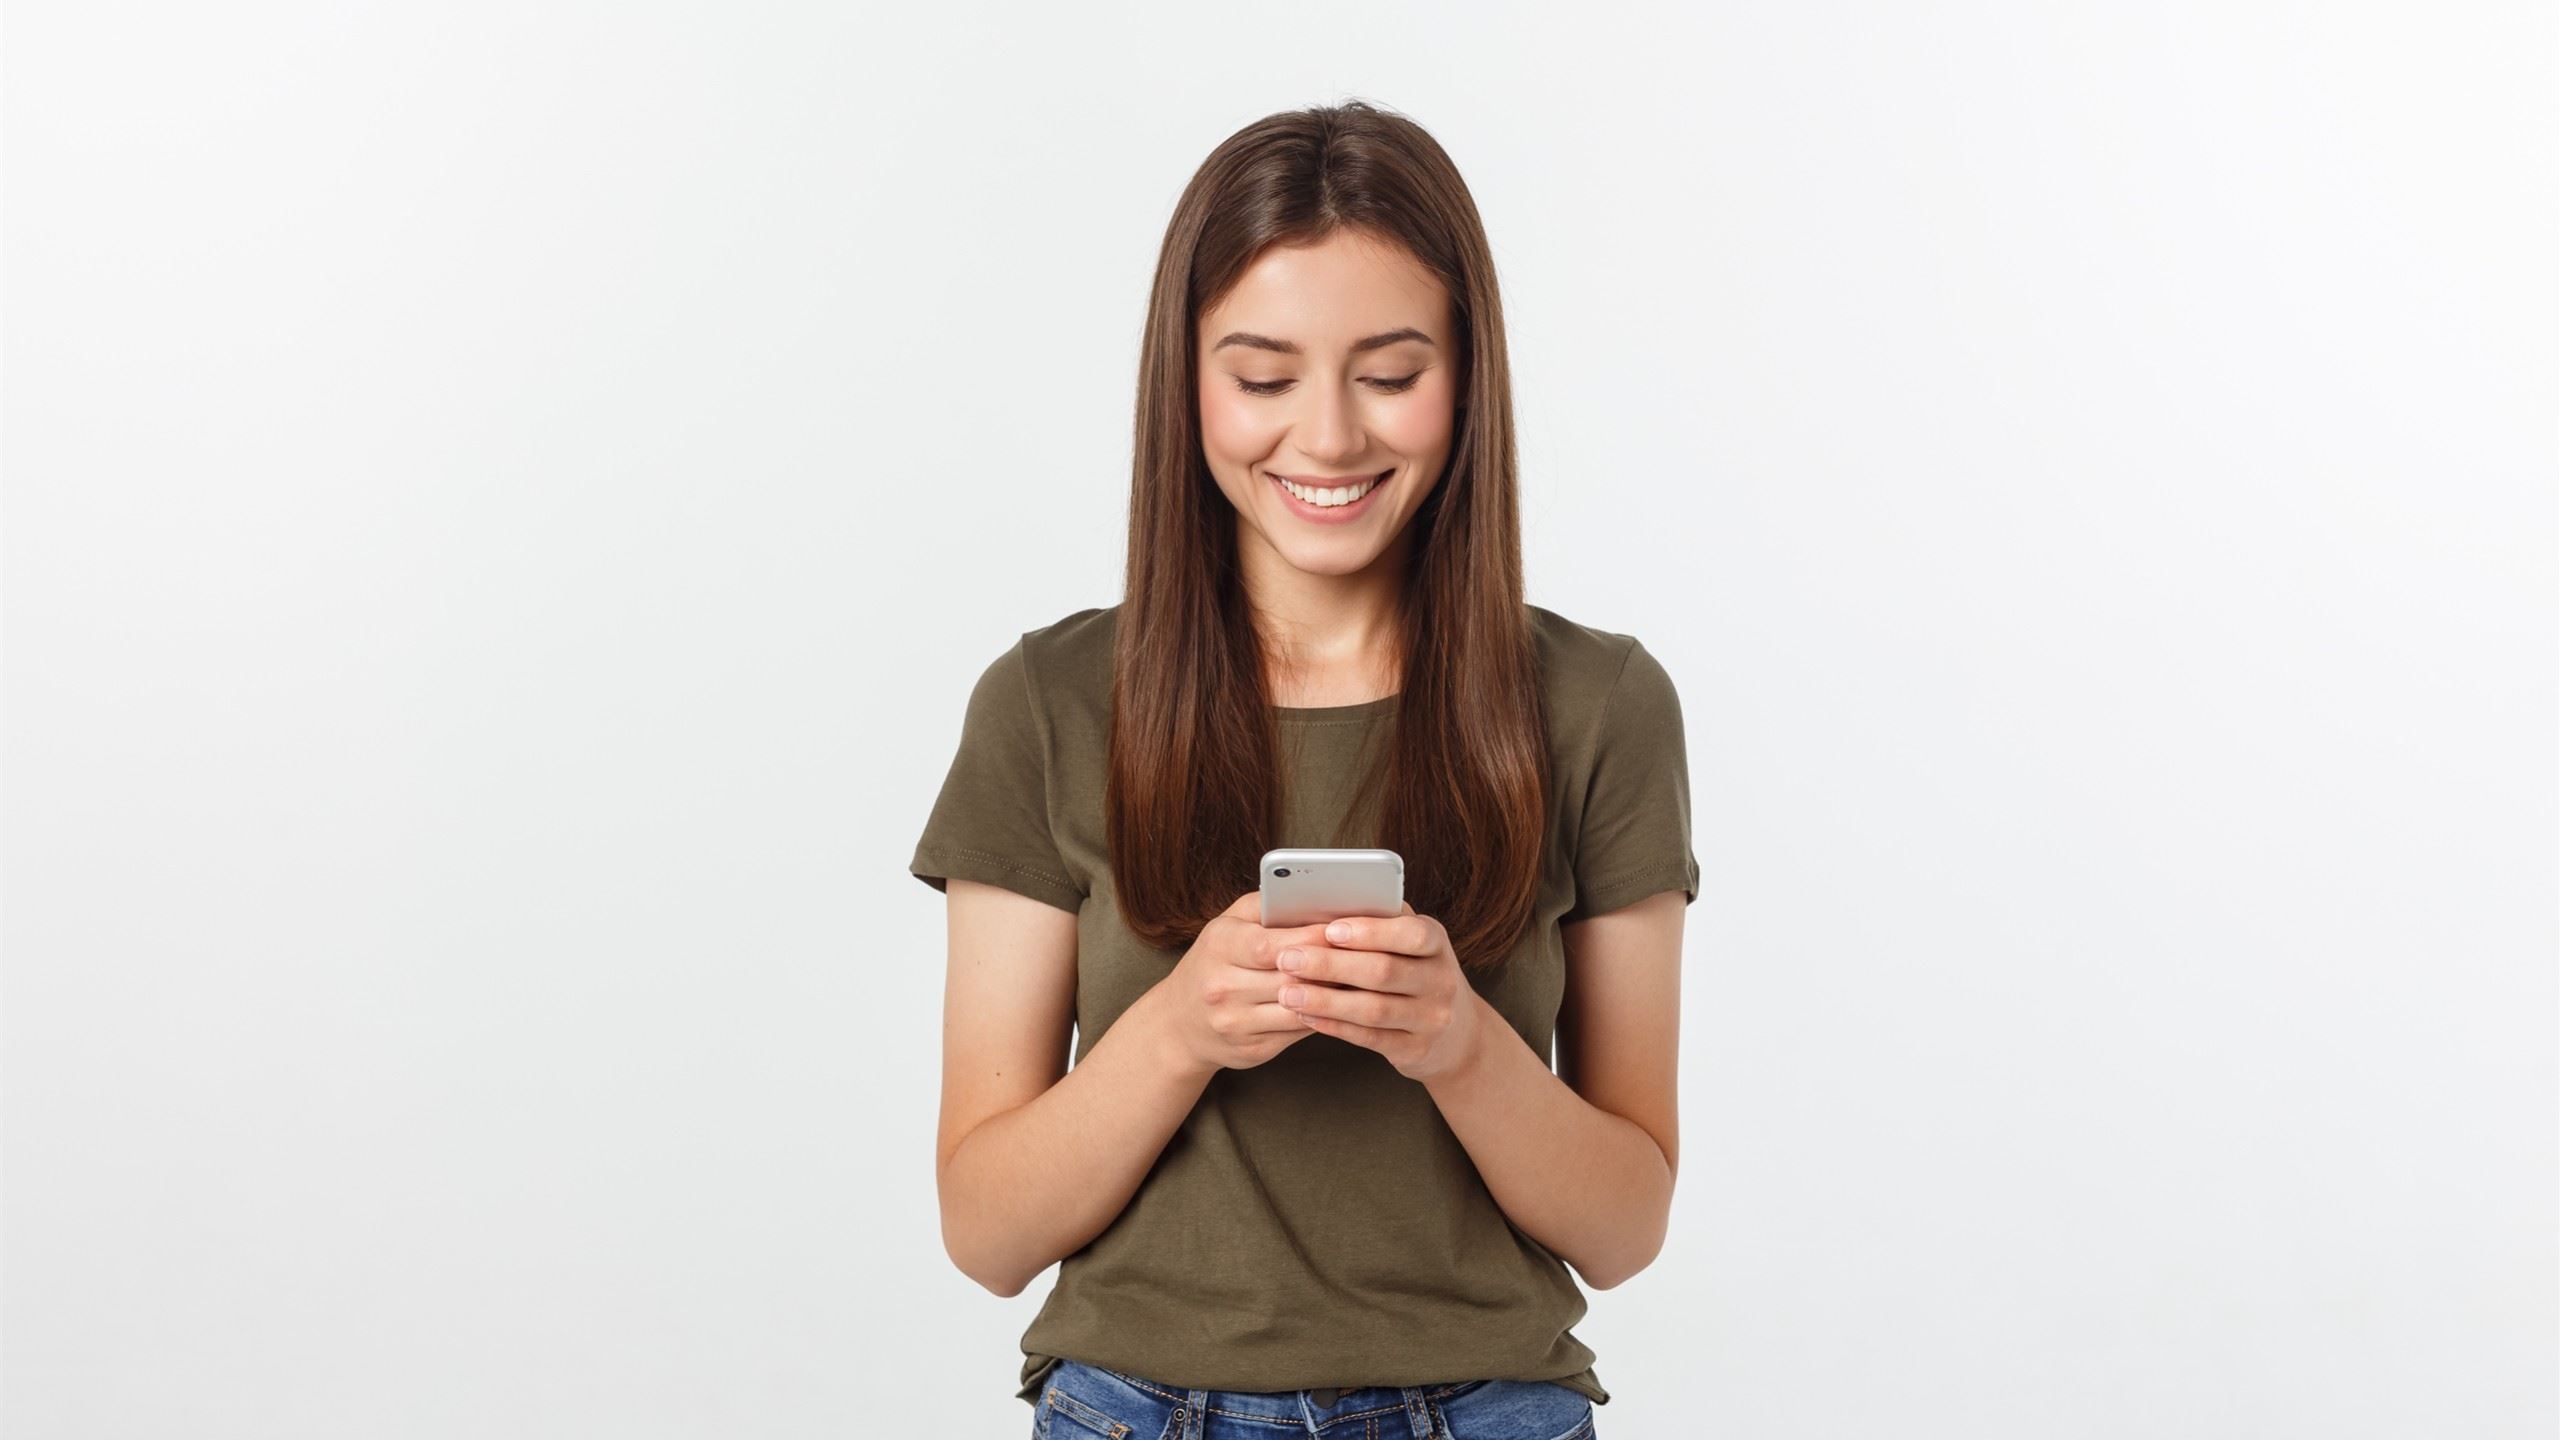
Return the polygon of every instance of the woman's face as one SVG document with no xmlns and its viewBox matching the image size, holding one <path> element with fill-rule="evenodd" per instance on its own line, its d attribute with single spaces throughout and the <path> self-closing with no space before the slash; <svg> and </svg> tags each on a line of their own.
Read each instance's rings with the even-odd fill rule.
<svg viewBox="0 0 2560 1440">
<path fill-rule="evenodd" d="M 1239 514 L 1239 544 L 1309 574 L 1346 575 L 1362 572 L 1388 550 L 1439 478 L 1451 451 L 1461 384 L 1449 296 L 1441 282 L 1400 247 L 1345 228 L 1312 246 L 1265 250 L 1222 302 L 1201 316 L 1196 338 L 1203 448 L 1212 474 Z"/>
</svg>

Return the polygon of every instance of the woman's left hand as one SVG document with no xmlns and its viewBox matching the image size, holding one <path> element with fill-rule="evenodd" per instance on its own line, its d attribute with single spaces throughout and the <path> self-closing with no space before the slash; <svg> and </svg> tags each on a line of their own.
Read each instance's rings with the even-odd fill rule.
<svg viewBox="0 0 2560 1440">
<path fill-rule="evenodd" d="M 1409 901 L 1397 917 L 1349 917 L 1331 922 L 1324 933 L 1328 944 L 1295 946 L 1279 956 L 1282 969 L 1308 984 L 1284 986 L 1279 999 L 1311 1027 L 1381 1053 L 1405 1077 L 1427 1082 L 1471 1065 L 1480 1048 L 1488 1007 L 1466 977 L 1438 920 L 1415 912 Z"/>
</svg>

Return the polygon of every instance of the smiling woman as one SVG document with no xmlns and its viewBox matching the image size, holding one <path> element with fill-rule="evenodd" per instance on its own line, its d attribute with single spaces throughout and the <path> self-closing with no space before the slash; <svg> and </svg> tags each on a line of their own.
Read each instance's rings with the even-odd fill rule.
<svg viewBox="0 0 2560 1440">
<path fill-rule="evenodd" d="M 1447 289 L 1403 247 L 1345 227 L 1311 244 L 1268 248 L 1196 325 L 1208 361 L 1201 368 L 1199 404 L 1202 450 L 1209 471 L 1244 521 L 1247 565 L 1282 565 L 1312 574 L 1349 574 L 1375 564 L 1441 475 L 1453 444 L 1460 378 L 1443 359 L 1453 347 L 1457 322 Z M 1365 316 L 1413 315 L 1414 321 L 1354 337 L 1325 332 Z M 1311 293 L 1335 298 L 1327 313 L 1311 316 L 1304 303 Z M 1364 525 L 1377 537 L 1320 527 Z"/>
<path fill-rule="evenodd" d="M 1524 599 L 1508 373 L 1489 247 L 1455 166 L 1412 121 L 1358 103 L 1272 117 L 1226 140 L 1196 174 L 1168 229 L 1144 335 L 1125 596 L 1026 632 L 981 674 L 910 871 L 948 896 L 951 929 L 938 1170 L 945 1247 L 962 1270 L 1008 1296 L 1057 1263 L 1058 1281 L 1024 1335 L 1019 1387 L 1044 1433 L 1161 1436 L 1406 1433 L 1507 1440 L 1590 1436 L 1607 1395 L 1573 1326 L 1587 1308 L 1573 1273 L 1604 1289 L 1641 1270 L 1661 1247 L 1675 1174 L 1678 975 L 1683 907 L 1698 894 L 1681 708 L 1669 674 L 1633 636 L 1586 626 Z M 1406 857 L 1408 914 L 1278 929 L 1258 925 L 1257 857 L 1279 846 L 1385 846 Z"/>
</svg>

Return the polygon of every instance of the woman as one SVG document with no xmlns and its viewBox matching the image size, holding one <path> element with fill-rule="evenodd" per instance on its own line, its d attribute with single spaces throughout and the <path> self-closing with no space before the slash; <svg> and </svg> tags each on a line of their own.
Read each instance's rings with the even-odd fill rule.
<svg viewBox="0 0 2560 1440">
<path fill-rule="evenodd" d="M 948 895 L 950 938 L 938 1176 L 945 1246 L 962 1270 L 1007 1297 L 1060 1261 L 1058 1282 L 1025 1335 L 1020 1391 L 1044 1436 L 1454 1436 L 1461 1440 L 1552 1440 L 1593 1435 L 1594 1353 L 1569 1331 L 1587 1307 L 1566 1265 L 1602 1289 L 1646 1266 L 1662 1244 L 1676 1163 L 1677 976 L 1683 908 L 1697 894 L 1680 711 L 1668 674 L 1632 637 L 1582 626 L 1524 601 L 1507 361 L 1493 266 L 1472 199 L 1443 150 L 1410 120 L 1357 103 L 1272 116 L 1222 143 L 1192 180 L 1168 228 L 1145 332 L 1124 600 L 1028 632 L 983 672 L 910 871 Z M 1267 931 L 1252 887 L 1267 848 L 1383 844 L 1407 862 L 1404 915 Z"/>
</svg>

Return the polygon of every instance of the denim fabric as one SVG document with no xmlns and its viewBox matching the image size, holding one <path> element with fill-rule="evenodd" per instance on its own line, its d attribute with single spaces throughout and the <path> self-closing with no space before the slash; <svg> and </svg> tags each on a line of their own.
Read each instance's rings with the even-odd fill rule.
<svg viewBox="0 0 2560 1440">
<path fill-rule="evenodd" d="M 1034 1440 L 1411 1440 L 1597 1440 L 1593 1401 L 1554 1382 L 1486 1379 L 1428 1386 L 1262 1392 L 1186 1389 L 1063 1358 L 1046 1378 L 1037 1406 Z"/>
</svg>

